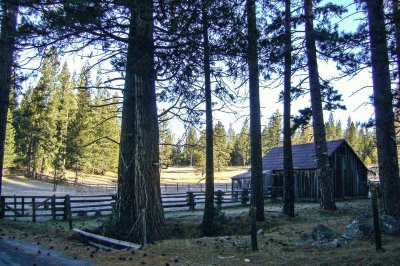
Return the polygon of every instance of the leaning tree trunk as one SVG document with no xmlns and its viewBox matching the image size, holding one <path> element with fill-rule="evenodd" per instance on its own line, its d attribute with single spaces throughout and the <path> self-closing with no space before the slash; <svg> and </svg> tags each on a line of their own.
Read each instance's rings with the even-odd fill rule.
<svg viewBox="0 0 400 266">
<path fill-rule="evenodd" d="M 159 154 L 158 141 L 159 135 L 157 119 L 157 112 L 155 88 L 154 55 L 153 28 L 153 1 L 139 0 L 129 5 L 131 13 L 124 94 L 121 130 L 120 153 L 118 185 L 118 189 L 114 232 L 128 239 L 143 243 L 163 238 L 164 215 L 161 200 L 159 164 Z M 143 223 L 143 214 L 145 218 Z"/>
<path fill-rule="evenodd" d="M 367 6 L 369 26 L 369 31 L 371 51 L 372 71 L 374 100 L 376 127 L 376 134 L 378 153 L 378 162 L 380 182 L 382 190 L 382 201 L 383 211 L 387 214 L 400 219 L 400 186 L 398 160 L 394 124 L 394 116 L 392 106 L 392 102 L 391 85 L 385 23 L 384 8 L 383 0 L 366 0 Z"/>
<path fill-rule="evenodd" d="M 4 155 L 6 132 L 7 118 L 7 114 L 9 106 L 10 91 L 11 91 L 13 55 L 15 50 L 15 44 L 17 20 L 18 6 L 8 1 L 1 1 L 3 15 L 1 21 L 0 46 L 0 197 L 2 193 L 2 181 L 3 171 Z"/>
<path fill-rule="evenodd" d="M 202 230 L 205 236 L 209 236 L 215 234 L 214 215 L 214 174 L 213 151 L 213 129 L 212 106 L 211 84 L 210 71 L 210 51 L 208 31 L 209 24 L 208 19 L 208 5 L 206 0 L 202 0 L 202 22 L 204 57 L 205 88 L 206 112 L 206 181 L 205 202 L 203 219 L 202 224 Z"/>
<path fill-rule="evenodd" d="M 285 0 L 285 59 L 284 82 L 284 127 L 283 131 L 284 139 L 284 163 L 284 200 L 283 213 L 290 217 L 294 217 L 294 180 L 292 156 L 291 129 L 291 80 L 292 58 L 291 54 L 292 50 L 291 29 L 291 0 Z"/>
<path fill-rule="evenodd" d="M 321 86 L 319 82 L 319 77 L 316 50 L 316 39 L 313 24 L 313 5 L 312 0 L 304 0 L 305 18 L 305 24 L 306 52 L 309 77 L 311 101 L 315 147 L 317 163 L 321 198 L 321 207 L 326 210 L 335 210 L 336 206 L 334 202 L 333 187 L 333 180 L 329 170 L 330 170 L 327 149 L 326 136 L 323 115 L 321 91 Z"/>
<path fill-rule="evenodd" d="M 259 95 L 259 80 L 258 57 L 258 43 L 257 45 L 258 36 L 256 20 L 256 5 L 255 0 L 247 0 L 248 47 L 247 57 L 249 72 L 249 84 L 250 106 L 250 126 L 251 148 L 251 175 L 252 197 L 252 203 L 255 208 L 256 206 L 256 219 L 259 221 L 265 221 L 264 206 L 262 164 L 261 132 L 260 98 Z"/>
</svg>

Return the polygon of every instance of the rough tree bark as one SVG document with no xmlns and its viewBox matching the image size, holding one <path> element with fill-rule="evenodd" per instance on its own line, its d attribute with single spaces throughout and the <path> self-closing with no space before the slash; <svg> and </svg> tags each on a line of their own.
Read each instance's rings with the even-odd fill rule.
<svg viewBox="0 0 400 266">
<path fill-rule="evenodd" d="M 294 179 L 293 170 L 292 153 L 291 130 L 291 82 L 292 56 L 291 19 L 291 0 L 285 0 L 285 59 L 284 82 L 284 102 L 283 133 L 284 137 L 283 141 L 284 147 L 284 200 L 283 213 L 290 217 L 294 217 Z"/>
<path fill-rule="evenodd" d="M 256 209 L 256 219 L 259 221 L 265 221 L 264 206 L 262 171 L 263 173 L 262 164 L 261 131 L 260 99 L 259 92 L 259 80 L 258 57 L 258 34 L 256 20 L 256 5 L 255 0 L 247 0 L 246 4 L 247 12 L 248 40 L 247 57 L 249 72 L 249 84 L 250 106 L 250 127 L 251 149 L 251 168 L 252 204 Z"/>
<path fill-rule="evenodd" d="M 153 1 L 139 0 L 130 3 L 129 8 L 131 13 L 127 57 L 121 130 L 120 153 L 118 184 L 118 191 L 116 205 L 116 212 L 114 228 L 114 232 L 125 238 L 143 243 L 146 231 L 147 242 L 164 238 L 163 226 L 165 222 L 161 200 L 159 164 L 159 152 L 158 141 L 159 135 L 157 119 L 157 112 L 155 88 L 154 53 L 153 28 Z M 146 228 L 140 223 L 143 209 L 145 212 L 145 222 Z"/>
<path fill-rule="evenodd" d="M 321 199 L 321 207 L 326 210 L 335 210 L 336 206 L 334 201 L 333 186 L 333 180 L 330 171 L 327 149 L 326 137 L 322 106 L 321 87 L 319 80 L 318 66 L 316 52 L 316 40 L 313 22 L 314 15 L 313 14 L 313 4 L 312 0 L 304 0 L 305 18 L 305 38 L 307 61 L 309 77 L 311 102 L 314 136 L 315 150 L 316 152 L 317 166 L 319 170 L 319 180 Z"/>
<path fill-rule="evenodd" d="M 398 72 L 397 75 L 398 82 L 397 87 L 397 96 L 400 97 L 400 69 L 400 16 L 399 1 L 397 0 L 392 0 L 391 3 L 392 7 L 394 32 L 395 42 L 395 50 L 397 69 Z"/>
<path fill-rule="evenodd" d="M 366 0 L 368 15 L 371 52 L 373 87 L 376 127 L 376 134 L 378 154 L 378 162 L 380 182 L 382 190 L 382 202 L 383 211 L 387 214 L 400 219 L 400 185 L 398 161 L 397 152 L 392 104 L 393 97 L 391 91 L 391 85 L 386 31 L 385 26 L 384 5 L 382 0 Z"/>
<path fill-rule="evenodd" d="M 202 226 L 203 235 L 209 236 L 215 234 L 214 215 L 214 175 L 213 152 L 213 129 L 212 106 L 211 89 L 210 66 L 210 49 L 208 31 L 209 26 L 208 15 L 208 0 L 202 0 L 202 28 L 204 56 L 203 60 L 205 77 L 205 90 L 206 112 L 206 181 L 205 202 Z"/>
<path fill-rule="evenodd" d="M 0 46 L 0 197 L 2 193 L 2 180 L 3 172 L 4 154 L 7 120 L 7 116 L 9 105 L 9 100 L 11 88 L 13 56 L 15 49 L 16 30 L 17 22 L 18 6 L 12 2 L 6 1 L 1 2 L 3 14 L 1 21 Z"/>
</svg>

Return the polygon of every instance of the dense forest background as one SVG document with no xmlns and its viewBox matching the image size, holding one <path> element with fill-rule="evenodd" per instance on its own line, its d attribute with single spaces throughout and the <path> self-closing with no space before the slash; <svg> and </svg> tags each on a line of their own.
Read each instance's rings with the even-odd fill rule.
<svg viewBox="0 0 400 266">
<path fill-rule="evenodd" d="M 71 73 L 67 63 L 62 63 L 56 51 L 53 47 L 43 57 L 43 62 L 37 84 L 30 86 L 27 91 L 18 97 L 14 90 L 11 95 L 6 138 L 5 167 L 24 170 L 28 176 L 36 177 L 50 171 L 55 176 L 61 178 L 65 176 L 67 170 L 98 174 L 103 174 L 107 171 L 117 172 L 119 147 L 120 125 L 118 94 L 107 89 L 103 83 L 101 75 L 86 62 L 79 73 Z M 192 166 L 201 171 L 205 170 L 206 146 L 206 131 L 199 126 L 188 125 L 182 135 L 172 132 L 170 116 L 165 115 L 159 119 L 160 141 L 160 157 L 163 167 L 173 167 Z M 249 120 L 245 119 L 242 128 L 237 133 L 230 123 L 228 129 L 222 122 L 217 122 L 214 127 L 214 169 L 219 171 L 229 166 L 249 166 L 251 157 Z M 327 140 L 345 139 L 366 165 L 377 164 L 377 157 L 375 135 L 373 130 L 353 121 L 349 118 L 344 126 L 341 120 L 336 120 L 331 112 L 325 125 Z M 271 148 L 283 145 L 283 116 L 277 109 L 271 117 L 262 121 L 265 125 L 262 131 L 262 153 L 267 153 Z M 296 129 L 292 136 L 292 144 L 313 143 L 313 127 L 309 123 Z"/>
</svg>

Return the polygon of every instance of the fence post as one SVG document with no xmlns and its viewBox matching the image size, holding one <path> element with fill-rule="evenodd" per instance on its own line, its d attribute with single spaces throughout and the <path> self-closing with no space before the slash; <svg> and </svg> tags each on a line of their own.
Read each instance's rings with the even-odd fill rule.
<svg viewBox="0 0 400 266">
<path fill-rule="evenodd" d="M 377 199 L 377 195 L 376 188 L 372 188 L 371 191 L 371 201 L 373 216 L 373 221 L 375 237 L 375 246 L 377 251 L 381 251 L 383 250 L 382 246 L 381 231 L 380 226 L 379 215 Z"/>
<path fill-rule="evenodd" d="M 179 189 L 178 183 L 176 185 L 177 191 L 178 193 Z"/>
<path fill-rule="evenodd" d="M 246 205 L 249 200 L 249 193 L 248 189 L 244 189 L 241 193 L 241 201 L 242 205 Z"/>
<path fill-rule="evenodd" d="M 217 208 L 220 209 L 221 209 L 221 207 L 222 205 L 224 192 L 220 190 L 216 191 L 216 198 Z"/>
<path fill-rule="evenodd" d="M 51 205 L 52 219 L 55 220 L 56 220 L 56 197 L 54 194 L 51 199 Z"/>
<path fill-rule="evenodd" d="M 146 245 L 147 243 L 147 234 L 146 217 L 146 213 L 145 209 L 142 209 L 142 222 L 143 238 L 143 245 Z"/>
<path fill-rule="evenodd" d="M 32 222 L 35 223 L 36 223 L 36 210 L 35 197 L 32 197 Z"/>
<path fill-rule="evenodd" d="M 66 196 L 65 194 L 64 203 L 64 207 L 63 220 L 67 220 L 68 218 L 68 209 L 69 201 L 70 199 L 68 193 Z"/>
<path fill-rule="evenodd" d="M 25 214 L 25 199 L 24 201 L 25 197 L 23 196 L 22 195 L 21 202 L 21 212 L 23 217 Z"/>
<path fill-rule="evenodd" d="M 195 199 L 194 200 L 195 196 L 193 192 L 187 192 L 187 201 L 188 201 L 187 203 L 189 207 L 190 212 L 191 211 L 194 211 L 195 209 L 195 204 L 196 206 Z"/>
<path fill-rule="evenodd" d="M 71 231 L 72 229 L 72 217 L 71 204 L 70 195 L 67 194 L 65 197 L 64 204 L 64 220 L 68 220 L 69 228 Z"/>
<path fill-rule="evenodd" d="M 5 216 L 5 198 L 6 197 L 2 196 L 0 198 L 0 219 L 3 219 Z"/>
<path fill-rule="evenodd" d="M 17 201 L 15 193 L 13 198 L 14 200 L 14 222 L 16 220 L 17 216 Z"/>
</svg>

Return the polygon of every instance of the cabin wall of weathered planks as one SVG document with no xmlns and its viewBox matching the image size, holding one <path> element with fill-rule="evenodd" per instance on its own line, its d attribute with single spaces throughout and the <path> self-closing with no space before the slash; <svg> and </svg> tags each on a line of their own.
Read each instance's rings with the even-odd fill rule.
<svg viewBox="0 0 400 266">
<path fill-rule="evenodd" d="M 354 197 L 363 197 L 368 195 L 368 181 L 367 177 L 368 173 L 367 169 L 348 144 L 344 142 L 330 155 L 329 160 L 333 181 L 335 198 Z M 316 169 L 294 169 L 294 191 L 296 199 L 316 199 L 320 198 L 320 191 L 318 178 Z M 264 174 L 264 186 L 283 187 L 283 182 L 284 178 L 282 170 L 273 170 Z M 243 179 L 237 187 L 238 188 L 250 187 L 250 178 L 247 180 Z M 277 194 L 278 197 L 283 197 L 283 194 Z"/>
<path fill-rule="evenodd" d="M 362 197 L 368 195 L 368 183 L 367 176 L 368 172 L 366 168 L 354 152 L 350 148 L 347 144 L 343 143 L 329 158 L 334 187 L 334 192 L 335 198 L 354 197 Z M 296 199 L 318 199 L 320 196 L 319 184 L 316 169 L 299 169 L 294 171 L 294 190 Z M 274 180 L 274 186 L 277 186 L 276 180 L 283 180 L 283 171 L 279 170 L 272 171 L 272 175 L 276 177 Z M 280 181 L 278 186 L 281 186 Z"/>
</svg>

